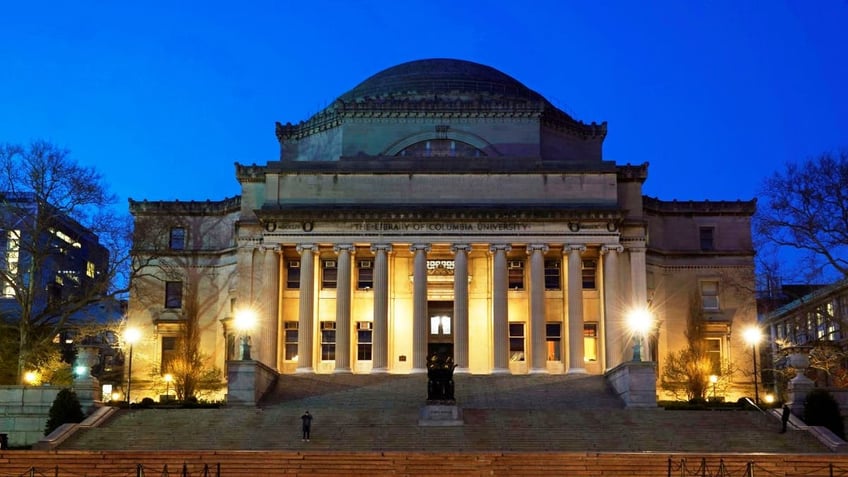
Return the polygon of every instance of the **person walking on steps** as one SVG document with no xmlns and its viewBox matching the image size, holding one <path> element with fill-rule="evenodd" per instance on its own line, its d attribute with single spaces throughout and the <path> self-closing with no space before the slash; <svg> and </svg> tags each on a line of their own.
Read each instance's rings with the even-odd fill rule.
<svg viewBox="0 0 848 477">
<path fill-rule="evenodd" d="M 310 436 L 312 417 L 308 410 L 301 416 L 302 424 L 302 441 L 310 441 Z"/>
</svg>

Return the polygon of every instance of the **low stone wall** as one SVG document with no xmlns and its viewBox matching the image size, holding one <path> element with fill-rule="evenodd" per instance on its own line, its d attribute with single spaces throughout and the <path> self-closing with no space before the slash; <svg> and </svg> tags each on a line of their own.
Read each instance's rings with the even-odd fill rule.
<svg viewBox="0 0 848 477">
<path fill-rule="evenodd" d="M 0 433 L 8 434 L 8 442 L 11 447 L 18 447 L 32 445 L 44 436 L 44 429 L 49 416 L 49 410 L 62 387 L 52 386 L 0 386 Z"/>
<path fill-rule="evenodd" d="M 259 361 L 246 360 L 227 361 L 227 404 L 235 406 L 253 406 L 272 388 L 279 376 L 277 372 Z"/>
<path fill-rule="evenodd" d="M 657 408 L 656 385 L 656 364 L 652 362 L 640 362 L 632 361 L 620 364 L 605 374 L 607 381 L 623 401 L 628 408 Z"/>
</svg>

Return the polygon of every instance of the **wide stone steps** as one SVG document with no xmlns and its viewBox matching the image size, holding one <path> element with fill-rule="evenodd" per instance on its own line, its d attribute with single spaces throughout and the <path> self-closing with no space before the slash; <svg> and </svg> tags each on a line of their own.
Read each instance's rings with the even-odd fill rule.
<svg viewBox="0 0 848 477">
<path fill-rule="evenodd" d="M 609 392 L 602 378 L 595 376 L 457 376 L 457 402 L 463 410 L 464 426 L 452 427 L 419 427 L 418 414 L 426 396 L 424 376 L 353 376 L 349 375 L 317 376 L 283 376 L 276 391 L 258 408 L 184 409 L 157 409 L 122 411 L 105 426 L 78 433 L 60 447 L 71 450 L 279 450 L 310 451 L 533 452 L 727 452 L 820 453 L 829 451 L 806 432 L 778 433 L 779 421 L 752 411 L 675 411 L 623 409 L 620 401 Z M 312 441 L 301 441 L 299 416 L 307 409 L 314 415 Z"/>
</svg>

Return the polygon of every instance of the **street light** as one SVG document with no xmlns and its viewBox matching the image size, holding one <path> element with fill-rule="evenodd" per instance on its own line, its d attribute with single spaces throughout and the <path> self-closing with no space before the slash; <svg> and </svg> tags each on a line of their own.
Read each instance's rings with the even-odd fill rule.
<svg viewBox="0 0 848 477">
<path fill-rule="evenodd" d="M 640 308 L 631 311 L 628 315 L 628 320 L 630 328 L 634 334 L 633 359 L 634 362 L 638 362 L 642 361 L 641 354 L 641 350 L 642 340 L 652 325 L 652 317 L 650 312 L 645 308 Z"/>
<path fill-rule="evenodd" d="M 173 379 L 173 375 L 169 373 L 164 375 L 164 379 L 166 383 L 166 400 L 170 400 L 169 395 L 169 386 Z"/>
<path fill-rule="evenodd" d="M 718 380 L 718 376 L 714 374 L 709 376 L 710 383 L 712 384 L 713 392 L 713 399 L 715 402 L 716 398 L 716 385 Z"/>
<path fill-rule="evenodd" d="M 234 325 L 241 338 L 241 342 L 242 360 L 251 360 L 250 352 L 249 333 L 254 328 L 256 321 L 256 313 L 251 309 L 242 309 L 235 314 Z"/>
<path fill-rule="evenodd" d="M 762 340 L 762 332 L 757 326 L 752 326 L 743 331 L 743 337 L 746 343 L 752 346 L 753 370 L 753 378 L 755 398 L 755 403 L 759 406 L 757 360 L 756 354 L 757 344 Z"/>
<path fill-rule="evenodd" d="M 127 381 L 126 404 L 130 405 L 132 371 L 133 349 L 133 345 L 140 339 L 140 331 L 134 328 L 128 328 L 124 334 L 124 340 L 129 346 L 128 366 Z"/>
</svg>

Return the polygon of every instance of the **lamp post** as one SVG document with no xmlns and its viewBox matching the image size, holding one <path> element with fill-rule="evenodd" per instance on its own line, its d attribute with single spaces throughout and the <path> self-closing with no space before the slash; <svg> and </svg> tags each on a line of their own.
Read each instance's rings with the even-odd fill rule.
<svg viewBox="0 0 848 477">
<path fill-rule="evenodd" d="M 638 308 L 640 309 L 635 309 L 628 313 L 628 322 L 634 336 L 633 355 L 632 361 L 637 362 L 642 361 L 641 352 L 642 340 L 652 325 L 652 317 L 650 312 L 645 308 Z"/>
<path fill-rule="evenodd" d="M 173 375 L 169 373 L 164 375 L 164 379 L 166 383 L 166 401 L 170 401 L 169 392 L 169 386 L 173 379 Z"/>
<path fill-rule="evenodd" d="M 256 313 L 251 309 L 242 309 L 235 314 L 234 325 L 241 338 L 241 360 L 251 360 L 250 349 L 250 331 L 254 328 L 256 321 Z"/>
<path fill-rule="evenodd" d="M 712 384 L 713 395 L 713 399 L 715 402 L 716 398 L 716 385 L 718 380 L 718 376 L 714 374 L 709 376 L 710 383 Z"/>
<path fill-rule="evenodd" d="M 130 328 L 125 331 L 124 336 L 125 341 L 129 346 L 128 364 L 127 381 L 126 404 L 130 405 L 131 391 L 132 370 L 133 352 L 133 345 L 137 342 L 140 337 L 140 332 L 134 328 Z"/>
<path fill-rule="evenodd" d="M 757 344 L 761 341 L 762 337 L 761 331 L 756 325 L 748 328 L 743 332 L 743 336 L 746 343 L 750 345 L 752 349 L 753 369 L 753 379 L 755 399 L 755 403 L 759 406 L 758 383 L 757 357 L 756 354 Z"/>
</svg>

